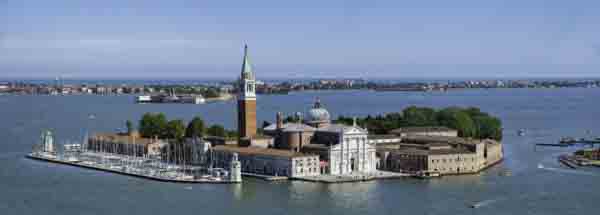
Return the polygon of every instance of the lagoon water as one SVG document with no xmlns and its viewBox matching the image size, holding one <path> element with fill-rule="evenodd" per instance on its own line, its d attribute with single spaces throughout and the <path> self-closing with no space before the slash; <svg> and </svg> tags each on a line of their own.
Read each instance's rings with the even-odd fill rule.
<svg viewBox="0 0 600 215">
<path fill-rule="evenodd" d="M 592 214 L 600 209 L 600 169 L 586 168 L 575 170 L 564 169 L 556 161 L 556 156 L 575 149 L 533 148 L 533 142 L 555 142 L 562 136 L 584 136 L 588 133 L 600 135 L 600 89 L 496 89 L 457 91 L 442 93 L 343 91 L 306 92 L 287 95 L 259 96 L 258 103 L 259 124 L 264 120 L 274 121 L 275 111 L 290 113 L 307 110 L 318 96 L 333 115 L 358 116 L 398 111 L 409 105 L 438 107 L 457 106 L 476 106 L 501 118 L 504 126 L 505 161 L 478 175 L 453 176 L 430 180 L 404 179 L 342 184 L 326 184 L 292 181 L 270 183 L 254 179 L 246 179 L 241 185 L 217 185 L 205 184 L 189 185 L 158 182 L 84 169 L 29 160 L 23 157 L 38 140 L 42 128 L 53 128 L 59 141 L 80 141 L 86 129 L 94 131 L 114 131 L 128 119 L 136 121 L 144 112 L 165 112 L 169 118 L 189 119 L 198 114 L 210 123 L 221 123 L 231 128 L 235 127 L 235 102 L 228 102 L 199 105 L 171 104 L 133 104 L 133 96 L 0 96 L 0 214 L 36 215 L 45 214 L 77 215 L 82 214 L 260 214 L 485 214 Z M 516 131 L 522 128 L 527 129 L 527 135 L 519 138 Z M 482 207 L 472 209 L 467 206 L 480 201 Z M 512 176 L 502 176 L 504 171 L 510 171 Z M 87 118 L 92 113 L 96 119 Z"/>
</svg>

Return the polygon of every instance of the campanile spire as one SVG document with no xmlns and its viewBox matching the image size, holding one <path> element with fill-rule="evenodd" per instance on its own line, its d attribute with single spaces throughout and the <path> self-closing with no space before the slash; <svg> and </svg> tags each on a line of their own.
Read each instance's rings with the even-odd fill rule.
<svg viewBox="0 0 600 215">
<path fill-rule="evenodd" d="M 252 65 L 249 60 L 248 51 L 247 45 L 244 45 L 244 54 L 241 72 L 240 82 L 238 88 L 239 88 L 238 103 L 238 131 L 241 138 L 250 138 L 256 135 L 256 92 L 255 94 L 256 81 L 252 69 Z"/>
</svg>

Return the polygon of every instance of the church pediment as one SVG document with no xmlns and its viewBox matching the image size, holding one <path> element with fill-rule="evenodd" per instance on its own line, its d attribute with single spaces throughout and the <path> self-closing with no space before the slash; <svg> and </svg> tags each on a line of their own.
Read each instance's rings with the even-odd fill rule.
<svg viewBox="0 0 600 215">
<path fill-rule="evenodd" d="M 344 129 L 344 134 L 365 134 L 368 133 L 364 130 L 358 127 L 348 127 Z"/>
</svg>

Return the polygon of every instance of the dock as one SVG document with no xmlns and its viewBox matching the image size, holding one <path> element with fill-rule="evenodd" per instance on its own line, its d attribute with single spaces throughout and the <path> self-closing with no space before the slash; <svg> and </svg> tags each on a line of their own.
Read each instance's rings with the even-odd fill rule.
<svg viewBox="0 0 600 215">
<path fill-rule="evenodd" d="M 242 176 L 256 178 L 261 179 L 267 181 L 281 181 L 288 180 L 289 178 L 285 176 L 275 176 L 259 174 L 254 173 L 242 172 Z"/>
<path fill-rule="evenodd" d="M 578 164 L 575 162 L 574 162 L 566 156 L 559 156 L 558 161 L 562 164 L 572 169 L 576 169 Z"/>
<path fill-rule="evenodd" d="M 71 160 L 39 153 L 31 153 L 26 155 L 26 157 L 31 159 L 79 167 L 107 172 L 141 178 L 164 182 L 183 183 L 201 183 L 224 184 L 241 183 L 238 181 L 233 181 L 225 180 L 214 178 L 202 178 L 190 177 L 190 175 L 177 175 L 169 174 L 165 175 L 153 174 L 149 171 L 142 171 L 130 168 L 126 168 L 122 167 L 118 168 L 115 168 L 111 166 L 107 166 L 102 164 L 89 161 Z"/>
</svg>

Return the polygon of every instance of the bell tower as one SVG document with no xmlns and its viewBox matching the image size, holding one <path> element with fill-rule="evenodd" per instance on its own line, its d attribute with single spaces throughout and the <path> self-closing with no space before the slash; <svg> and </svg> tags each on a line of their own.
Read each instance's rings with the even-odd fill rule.
<svg viewBox="0 0 600 215">
<path fill-rule="evenodd" d="M 252 66 L 249 60 L 247 50 L 247 44 L 244 47 L 244 55 L 239 85 L 238 106 L 238 130 L 240 139 L 243 138 L 253 138 L 256 134 L 256 92 L 255 94 L 256 81 L 252 70 Z"/>
</svg>

